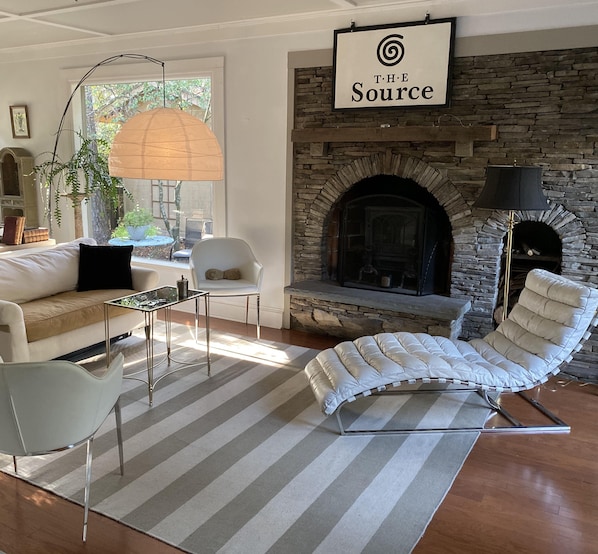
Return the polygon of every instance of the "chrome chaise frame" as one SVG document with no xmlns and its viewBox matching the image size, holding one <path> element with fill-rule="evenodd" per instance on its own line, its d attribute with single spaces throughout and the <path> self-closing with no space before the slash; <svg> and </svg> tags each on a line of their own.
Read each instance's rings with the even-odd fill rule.
<svg viewBox="0 0 598 554">
<path fill-rule="evenodd" d="M 532 398 L 523 391 L 511 392 L 528 403 L 552 423 L 542 424 L 526 424 L 506 410 L 499 402 L 500 393 L 493 397 L 490 390 L 469 387 L 461 388 L 439 389 L 421 389 L 400 390 L 396 388 L 370 391 L 361 394 L 353 400 L 346 400 L 339 405 L 335 412 L 340 435 L 400 435 L 418 433 L 457 433 L 468 432 L 491 433 L 570 433 L 571 427 L 537 400 Z M 360 397 L 417 394 L 439 394 L 462 393 L 466 392 L 475 393 L 482 397 L 492 411 L 486 419 L 486 423 L 493 415 L 498 414 L 508 421 L 509 425 L 486 427 L 455 427 L 382 429 L 363 429 L 347 428 L 343 422 L 341 412 L 344 407 Z M 447 380 L 437 380 L 438 383 L 447 384 Z M 425 382 L 432 383 L 432 379 Z"/>
</svg>

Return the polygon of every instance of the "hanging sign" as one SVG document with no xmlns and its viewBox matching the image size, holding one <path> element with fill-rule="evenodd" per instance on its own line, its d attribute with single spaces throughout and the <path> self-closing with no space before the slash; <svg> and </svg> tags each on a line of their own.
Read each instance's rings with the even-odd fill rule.
<svg viewBox="0 0 598 554">
<path fill-rule="evenodd" d="M 334 74 L 333 109 L 426 106 L 448 106 L 450 98 L 450 86 L 455 34 L 455 18 L 440 20 L 334 30 Z"/>
</svg>

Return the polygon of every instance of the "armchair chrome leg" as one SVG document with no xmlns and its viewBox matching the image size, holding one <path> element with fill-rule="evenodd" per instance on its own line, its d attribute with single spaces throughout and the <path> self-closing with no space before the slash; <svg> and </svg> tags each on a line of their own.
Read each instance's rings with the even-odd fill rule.
<svg viewBox="0 0 598 554">
<path fill-rule="evenodd" d="M 257 307 L 257 338 L 259 341 L 260 337 L 260 296 L 259 293 L 256 297 Z"/>
<path fill-rule="evenodd" d="M 91 476 L 92 454 L 92 449 L 93 437 L 87 440 L 86 474 L 86 479 L 84 493 L 84 510 L 83 533 L 82 538 L 83 542 L 86 542 L 87 528 L 88 523 L 89 503 L 90 494 Z"/>
<path fill-rule="evenodd" d="M 117 443 L 118 441 L 119 457 L 120 471 L 121 475 L 124 475 L 124 461 L 123 446 L 121 425 L 122 419 L 121 420 L 120 398 L 119 398 L 116 403 L 114 407 L 115 417 L 116 421 Z"/>
<path fill-rule="evenodd" d="M 13 456 L 13 462 L 14 472 L 17 473 L 17 461 L 16 456 Z"/>
</svg>

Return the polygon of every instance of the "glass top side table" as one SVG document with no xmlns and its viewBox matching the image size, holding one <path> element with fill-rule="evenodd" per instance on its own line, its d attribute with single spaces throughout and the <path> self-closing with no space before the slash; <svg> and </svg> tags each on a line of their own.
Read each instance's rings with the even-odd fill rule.
<svg viewBox="0 0 598 554">
<path fill-rule="evenodd" d="M 147 372 L 147 380 L 138 377 L 134 374 L 124 377 L 141 380 L 148 385 L 149 404 L 153 406 L 153 393 L 158 382 L 165 377 L 190 365 L 179 363 L 180 367 L 167 371 L 156 378 L 154 374 L 154 329 L 156 314 L 159 310 L 164 310 L 164 319 L 166 334 L 167 362 L 169 367 L 172 359 L 171 354 L 172 307 L 187 301 L 195 300 L 195 342 L 198 338 L 199 316 L 199 302 L 203 297 L 205 312 L 206 352 L 207 375 L 211 376 L 210 353 L 210 333 L 208 292 L 190 289 L 187 296 L 182 298 L 178 296 L 177 286 L 163 286 L 155 289 L 136 293 L 104 302 L 105 342 L 107 365 L 111 361 L 110 348 L 110 306 L 114 306 L 143 312 L 145 317 L 144 325 L 145 329 Z"/>
</svg>

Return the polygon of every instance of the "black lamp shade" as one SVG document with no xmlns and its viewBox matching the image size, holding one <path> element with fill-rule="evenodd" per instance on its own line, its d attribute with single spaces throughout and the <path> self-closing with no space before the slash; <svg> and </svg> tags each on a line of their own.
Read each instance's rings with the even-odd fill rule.
<svg viewBox="0 0 598 554">
<path fill-rule="evenodd" d="M 474 207 L 501 210 L 547 210 L 549 206 L 542 190 L 542 168 L 533 166 L 487 166 L 485 185 L 479 197 L 474 204 Z"/>
</svg>

